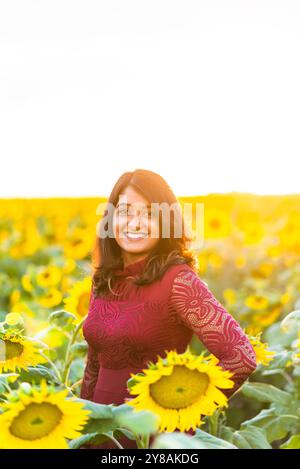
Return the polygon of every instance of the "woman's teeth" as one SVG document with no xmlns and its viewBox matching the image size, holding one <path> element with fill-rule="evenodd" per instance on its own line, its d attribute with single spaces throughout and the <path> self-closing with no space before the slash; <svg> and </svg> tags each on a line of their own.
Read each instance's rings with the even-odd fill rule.
<svg viewBox="0 0 300 469">
<path fill-rule="evenodd" d="M 127 232 L 126 235 L 127 238 L 130 239 L 136 240 L 139 239 L 144 239 L 147 235 L 147 233 L 133 233 Z"/>
</svg>

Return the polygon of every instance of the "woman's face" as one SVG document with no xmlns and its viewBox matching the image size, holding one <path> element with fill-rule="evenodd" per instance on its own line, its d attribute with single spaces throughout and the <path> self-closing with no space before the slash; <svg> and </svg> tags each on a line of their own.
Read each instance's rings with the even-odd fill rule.
<svg viewBox="0 0 300 469">
<path fill-rule="evenodd" d="M 127 186 L 120 195 L 113 214 L 113 225 L 115 240 L 123 251 L 136 257 L 138 255 L 147 254 L 159 241 L 158 223 L 157 218 L 151 216 L 151 203 L 146 199 L 131 186 Z"/>
</svg>

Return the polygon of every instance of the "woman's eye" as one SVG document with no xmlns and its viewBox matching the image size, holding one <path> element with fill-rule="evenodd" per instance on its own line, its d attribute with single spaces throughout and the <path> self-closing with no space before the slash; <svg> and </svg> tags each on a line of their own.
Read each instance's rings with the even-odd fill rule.
<svg viewBox="0 0 300 469">
<path fill-rule="evenodd" d="M 124 215 L 128 214 L 128 212 L 126 208 L 121 208 L 123 209 L 118 209 L 117 213 L 120 215 Z"/>
<path fill-rule="evenodd" d="M 117 210 L 117 214 L 121 216 L 128 216 L 135 215 L 135 212 L 129 209 L 125 208 L 118 208 Z M 151 217 L 151 211 L 147 210 L 142 211 L 138 212 L 139 216 L 145 219 Z"/>
</svg>

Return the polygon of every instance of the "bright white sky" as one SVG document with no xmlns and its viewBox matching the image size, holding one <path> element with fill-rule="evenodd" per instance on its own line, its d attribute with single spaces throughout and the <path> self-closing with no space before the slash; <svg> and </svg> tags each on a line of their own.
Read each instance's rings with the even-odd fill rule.
<svg viewBox="0 0 300 469">
<path fill-rule="evenodd" d="M 287 0 L 218 0 L 154 0 L 148 1 L 78 0 L 0 0 L 0 152 L 2 173 L 0 191 L 1 197 L 108 196 L 118 177 L 125 171 L 143 168 L 158 172 L 165 178 L 178 196 L 237 191 L 262 194 L 299 193 L 300 113 L 300 2 Z"/>
</svg>

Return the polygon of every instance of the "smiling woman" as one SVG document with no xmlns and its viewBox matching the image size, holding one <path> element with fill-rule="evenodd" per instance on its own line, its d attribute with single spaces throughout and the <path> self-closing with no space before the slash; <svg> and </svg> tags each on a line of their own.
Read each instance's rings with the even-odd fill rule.
<svg viewBox="0 0 300 469">
<path fill-rule="evenodd" d="M 135 281 L 137 285 L 145 285 L 159 278 L 167 269 L 169 265 L 186 263 L 194 266 L 196 262 L 194 255 L 188 248 L 190 240 L 178 200 L 169 186 L 161 176 L 149 170 L 138 169 L 133 172 L 126 172 L 117 181 L 109 197 L 100 226 L 100 233 L 97 237 L 93 254 L 93 264 L 94 268 L 93 285 L 96 295 L 104 295 L 110 290 L 115 276 L 114 271 L 149 256 L 150 261 L 141 277 Z"/>
<path fill-rule="evenodd" d="M 132 398 L 127 387 L 127 382 L 131 375 L 139 373 L 151 362 L 155 362 L 159 354 L 163 358 L 166 351 L 185 352 L 193 334 L 196 333 L 205 346 L 218 358 L 223 369 L 234 372 L 234 388 L 226 391 L 229 398 L 256 367 L 255 353 L 246 335 L 235 320 L 216 299 L 202 280 L 198 277 L 194 255 L 187 247 L 188 238 L 185 233 L 184 221 L 180 216 L 176 223 L 170 216 L 170 236 L 162 236 L 165 222 L 160 212 L 158 217 L 150 217 L 145 209 L 149 204 L 166 202 L 170 206 L 177 201 L 169 185 L 157 174 L 141 169 L 120 176 L 108 201 L 116 207 L 110 214 L 108 208 L 102 220 L 102 225 L 113 224 L 113 237 L 97 237 L 93 259 L 99 259 L 94 271 L 88 315 L 83 324 L 83 334 L 89 345 L 88 354 L 80 396 L 98 403 L 120 405 Z M 136 448 L 136 441 L 123 437 L 119 441 L 125 448 Z M 185 385 L 184 406 L 188 401 L 187 397 L 193 384 L 191 379 Z M 170 393 L 178 394 L 177 380 L 170 380 Z M 174 237 L 175 226 L 179 223 L 183 228 L 181 237 Z M 114 442 L 105 442 L 96 448 L 116 448 Z M 188 419 L 186 433 L 192 432 L 192 420 Z M 161 396 L 153 395 L 153 399 L 163 407 Z M 125 205 L 120 200 L 125 195 L 129 202 Z M 152 236 L 152 230 L 158 233 L 158 237 Z M 135 211 L 138 206 L 140 210 L 138 216 Z"/>
</svg>

